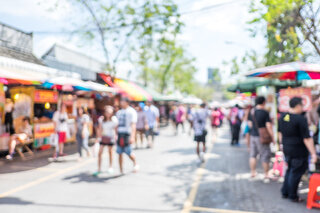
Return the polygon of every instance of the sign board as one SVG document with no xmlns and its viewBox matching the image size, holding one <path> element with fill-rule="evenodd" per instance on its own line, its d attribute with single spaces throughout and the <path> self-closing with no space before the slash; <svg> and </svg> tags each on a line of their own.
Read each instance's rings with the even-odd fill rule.
<svg viewBox="0 0 320 213">
<path fill-rule="evenodd" d="M 279 111 L 282 112 L 288 112 L 290 108 L 289 103 L 290 99 L 294 97 L 301 97 L 303 100 L 303 106 L 304 106 L 303 110 L 306 111 L 310 111 L 312 108 L 312 103 L 311 88 L 305 88 L 299 87 L 301 88 L 296 88 L 282 89 L 280 90 L 279 103 Z"/>
<path fill-rule="evenodd" d="M 0 83 L 0 111 L 1 123 L 4 123 L 4 119 L 5 111 L 4 113 L 5 105 L 5 95 L 4 88 L 3 84 Z"/>
<path fill-rule="evenodd" d="M 35 123 L 34 126 L 34 137 L 35 139 L 48 137 L 55 133 L 55 127 L 53 122 L 49 122 L 47 123 Z"/>
<path fill-rule="evenodd" d="M 54 91 L 44 90 L 35 90 L 34 95 L 34 102 L 37 103 L 47 103 L 45 102 L 53 103 L 57 103 L 58 101 L 58 92 Z"/>
</svg>

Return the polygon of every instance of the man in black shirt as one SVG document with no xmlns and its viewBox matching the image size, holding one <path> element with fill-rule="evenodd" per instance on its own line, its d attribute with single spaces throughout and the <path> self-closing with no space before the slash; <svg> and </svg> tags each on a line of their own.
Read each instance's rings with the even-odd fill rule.
<svg viewBox="0 0 320 213">
<path fill-rule="evenodd" d="M 279 121 L 279 137 L 280 141 L 283 145 L 283 149 L 288 166 L 288 168 L 285 176 L 285 180 L 282 189 L 282 194 L 283 198 L 289 198 L 295 202 L 299 202 L 303 201 L 297 195 L 298 186 L 302 176 L 306 171 L 308 167 L 308 159 L 309 151 L 311 154 L 311 160 L 313 164 L 317 161 L 317 157 L 312 137 L 310 136 L 309 131 L 307 120 L 302 114 L 303 110 L 302 98 L 295 97 L 290 100 L 290 112 L 282 115 Z"/>
<path fill-rule="evenodd" d="M 256 175 L 256 167 L 257 157 L 259 154 L 261 159 L 265 177 L 264 178 L 264 182 L 267 183 L 270 181 L 268 175 L 269 170 L 269 166 L 271 155 L 270 144 L 262 144 L 260 140 L 259 133 L 259 128 L 267 128 L 267 130 L 273 139 L 273 133 L 272 126 L 269 114 L 269 112 L 265 110 L 266 99 L 262 96 L 256 97 L 256 107 L 250 112 L 249 117 L 249 122 L 248 122 L 250 129 L 250 160 L 249 162 L 251 170 L 251 176 L 253 179 Z"/>
</svg>

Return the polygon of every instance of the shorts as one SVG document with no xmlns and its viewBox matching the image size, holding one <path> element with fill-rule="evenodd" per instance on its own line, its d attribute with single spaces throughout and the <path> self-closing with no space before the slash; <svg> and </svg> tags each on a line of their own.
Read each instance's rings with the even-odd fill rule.
<svg viewBox="0 0 320 213">
<path fill-rule="evenodd" d="M 214 128 L 218 128 L 220 126 L 216 124 L 211 124 L 211 127 Z"/>
<path fill-rule="evenodd" d="M 100 141 L 100 145 L 103 146 L 110 146 L 111 147 L 115 145 L 115 143 L 113 142 L 108 143 L 108 144 L 101 142 Z"/>
<path fill-rule="evenodd" d="M 145 134 L 146 130 L 144 129 L 138 129 L 136 130 L 138 134 Z"/>
<path fill-rule="evenodd" d="M 118 146 L 117 147 L 116 151 L 118 154 L 122 154 L 124 153 L 128 155 L 129 157 L 132 153 L 132 150 L 131 145 L 128 145 L 124 147 Z"/>
<path fill-rule="evenodd" d="M 59 144 L 65 143 L 66 141 L 66 132 L 58 132 L 58 140 Z"/>
<path fill-rule="evenodd" d="M 202 142 L 205 143 L 206 141 L 206 134 L 204 133 L 200 135 L 195 135 L 194 137 L 194 141 L 200 143 L 198 142 Z"/>
<path fill-rule="evenodd" d="M 149 128 L 146 132 L 146 137 L 152 136 L 152 138 L 153 138 L 155 134 L 154 133 L 154 129 L 153 128 Z"/>
<path fill-rule="evenodd" d="M 271 154 L 270 144 L 261 144 L 259 136 L 251 136 L 250 139 L 250 157 L 253 158 L 257 158 L 258 154 L 260 154 L 260 158 L 264 163 L 268 163 L 270 162 Z"/>
</svg>

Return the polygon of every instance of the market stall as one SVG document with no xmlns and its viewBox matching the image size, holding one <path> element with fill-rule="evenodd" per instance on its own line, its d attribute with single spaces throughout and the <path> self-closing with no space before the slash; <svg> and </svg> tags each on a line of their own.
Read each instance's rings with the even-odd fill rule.
<svg viewBox="0 0 320 213">
<path fill-rule="evenodd" d="M 1 82 L 0 84 L 0 151 L 8 150 L 8 142 L 10 138 L 10 134 L 6 132 L 4 120 L 5 120 L 5 97 L 4 86 Z"/>
<path fill-rule="evenodd" d="M 12 115 L 13 119 L 14 129 L 18 129 L 21 124 L 21 121 L 24 116 L 29 116 L 33 125 L 34 138 L 34 142 L 33 144 L 34 148 L 40 148 L 42 149 L 49 148 L 52 137 L 55 131 L 54 124 L 52 120 L 53 113 L 57 108 L 58 101 L 59 99 L 59 95 L 57 91 L 45 90 L 37 89 L 34 87 L 19 87 L 14 87 L 10 89 L 11 100 L 12 99 L 14 103 L 14 109 Z"/>
</svg>

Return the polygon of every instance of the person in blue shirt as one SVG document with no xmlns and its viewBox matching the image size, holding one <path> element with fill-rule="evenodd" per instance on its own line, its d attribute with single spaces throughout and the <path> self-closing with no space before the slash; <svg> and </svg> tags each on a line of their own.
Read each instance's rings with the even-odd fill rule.
<svg viewBox="0 0 320 213">
<path fill-rule="evenodd" d="M 153 105 L 154 104 L 150 101 L 147 101 L 146 104 L 145 109 L 145 113 L 147 118 L 148 126 L 148 130 L 146 131 L 146 135 L 148 142 L 148 148 L 152 148 L 154 141 L 155 131 L 159 126 L 159 109 Z"/>
</svg>

